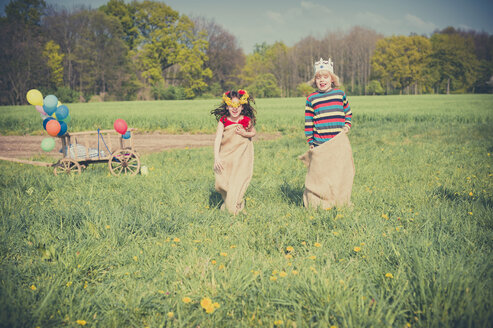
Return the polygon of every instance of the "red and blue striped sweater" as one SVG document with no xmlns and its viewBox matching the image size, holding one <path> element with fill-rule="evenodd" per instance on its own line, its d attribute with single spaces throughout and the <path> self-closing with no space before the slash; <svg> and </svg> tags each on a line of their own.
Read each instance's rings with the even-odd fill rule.
<svg viewBox="0 0 493 328">
<path fill-rule="evenodd" d="M 344 91 L 337 89 L 331 89 L 323 93 L 317 91 L 309 95 L 306 100 L 305 115 L 305 135 L 309 144 L 317 146 L 335 137 L 346 125 L 350 128 L 351 124 L 352 113 Z"/>
</svg>

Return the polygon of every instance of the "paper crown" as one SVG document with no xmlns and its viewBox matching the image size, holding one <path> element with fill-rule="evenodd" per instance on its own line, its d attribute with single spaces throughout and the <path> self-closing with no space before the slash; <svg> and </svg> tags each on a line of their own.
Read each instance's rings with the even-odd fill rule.
<svg viewBox="0 0 493 328">
<path fill-rule="evenodd" d="M 321 58 L 320 59 L 320 60 L 316 62 L 315 63 L 314 67 L 315 71 L 315 74 L 320 71 L 324 70 L 328 70 L 329 72 L 334 73 L 333 68 L 333 63 L 331 59 L 330 58 L 326 61 Z"/>
</svg>

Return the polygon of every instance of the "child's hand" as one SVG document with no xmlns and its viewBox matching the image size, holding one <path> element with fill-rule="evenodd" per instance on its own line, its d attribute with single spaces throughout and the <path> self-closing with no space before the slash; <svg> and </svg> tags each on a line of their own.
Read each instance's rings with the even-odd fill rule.
<svg viewBox="0 0 493 328">
<path fill-rule="evenodd" d="M 349 132 L 349 128 L 346 124 L 341 131 L 347 134 Z"/>
<path fill-rule="evenodd" d="M 236 128 L 236 133 L 242 136 L 245 136 L 246 130 L 242 127 L 244 126 L 238 125 Z"/>
<path fill-rule="evenodd" d="M 223 169 L 223 165 L 221 160 L 219 159 L 215 159 L 214 164 L 214 171 L 217 173 L 221 173 L 221 172 Z"/>
</svg>

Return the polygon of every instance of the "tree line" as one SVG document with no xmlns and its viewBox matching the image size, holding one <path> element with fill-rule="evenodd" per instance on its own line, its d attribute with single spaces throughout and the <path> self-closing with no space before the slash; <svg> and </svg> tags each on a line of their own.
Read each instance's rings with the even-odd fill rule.
<svg viewBox="0 0 493 328">
<path fill-rule="evenodd" d="M 26 104 L 25 91 L 35 88 L 46 94 L 54 93 L 64 102 L 123 100 L 186 99 L 216 97 L 226 90 L 244 88 L 256 97 L 289 97 L 305 95 L 313 90 L 307 83 L 313 76 L 313 63 L 319 59 L 331 57 L 335 64 L 335 73 L 341 78 L 342 86 L 350 95 L 447 93 L 490 93 L 493 89 L 493 36 L 485 32 L 463 31 L 450 27 L 433 33 L 430 37 L 417 35 L 385 37 L 373 30 L 356 26 L 348 31 L 327 32 L 322 38 L 305 37 L 290 47 L 281 42 L 256 44 L 251 54 L 245 54 L 236 37 L 214 21 L 203 17 L 186 17 L 162 2 L 148 0 L 126 3 L 122 0 L 110 0 L 98 9 L 78 8 L 70 11 L 46 6 L 45 0 L 12 0 L 5 6 L 5 17 L 0 17 L 0 104 Z"/>
</svg>

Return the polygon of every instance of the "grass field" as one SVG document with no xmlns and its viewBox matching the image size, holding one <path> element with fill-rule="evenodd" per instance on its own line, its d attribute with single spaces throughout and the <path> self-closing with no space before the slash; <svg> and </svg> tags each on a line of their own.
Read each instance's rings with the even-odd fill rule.
<svg viewBox="0 0 493 328">
<path fill-rule="evenodd" d="M 149 176 L 112 177 L 105 165 L 91 165 L 79 176 L 54 177 L 50 169 L 0 161 L 0 326 L 15 327 L 309 327 L 489 327 L 493 319 L 493 159 L 493 95 L 454 95 L 440 96 L 350 97 L 354 119 L 350 137 L 356 169 L 351 208 L 304 210 L 302 196 L 306 170 L 296 158 L 307 150 L 303 135 L 303 99 L 258 99 L 258 131 L 283 133 L 280 139 L 256 142 L 254 175 L 246 196 L 246 214 L 234 217 L 218 210 L 220 198 L 214 191 L 212 147 L 166 151 L 141 157 L 142 163 L 150 168 Z M 218 101 L 189 101 L 70 104 L 71 117 L 70 132 L 110 127 L 117 117 L 144 131 L 187 132 L 215 132 L 215 123 L 209 112 Z M 42 133 L 39 116 L 32 106 L 0 108 L 0 134 Z"/>
</svg>

